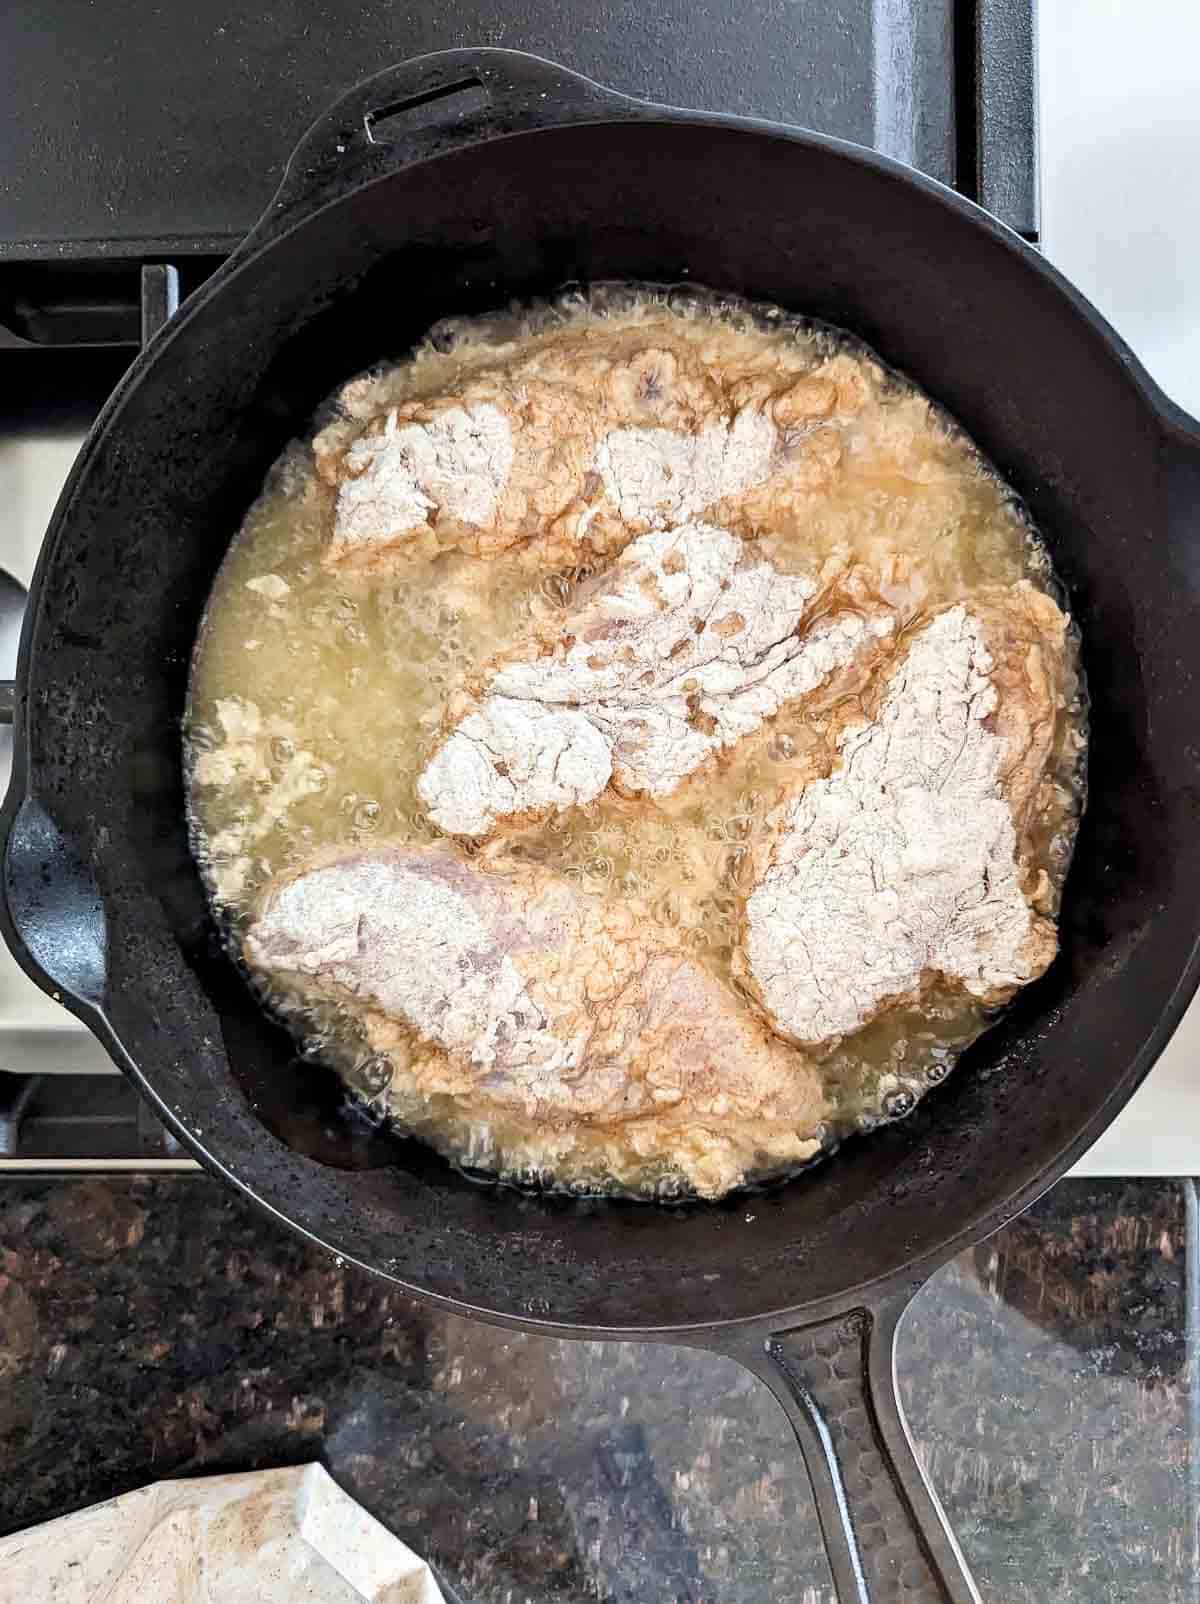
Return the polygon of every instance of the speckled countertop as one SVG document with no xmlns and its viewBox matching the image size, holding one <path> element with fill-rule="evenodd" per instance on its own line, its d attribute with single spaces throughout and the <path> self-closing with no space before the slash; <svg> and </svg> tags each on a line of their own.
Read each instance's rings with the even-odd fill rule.
<svg viewBox="0 0 1200 1604">
<path fill-rule="evenodd" d="M 383 1284 L 307 1248 L 208 1178 L 7 1180 L 0 1186 L 0 1533 L 164 1477 L 321 1459 L 346 1489 L 435 1563 L 468 1604 L 618 1604 L 833 1604 L 803 1471 L 778 1405 L 734 1363 L 684 1349 L 528 1339 L 425 1310 Z M 909 1420 L 988 1604 L 1190 1604 L 1200 1597 L 1188 1344 L 1186 1182 L 1065 1182 L 1017 1224 L 940 1272 L 906 1319 L 900 1363 Z"/>
</svg>

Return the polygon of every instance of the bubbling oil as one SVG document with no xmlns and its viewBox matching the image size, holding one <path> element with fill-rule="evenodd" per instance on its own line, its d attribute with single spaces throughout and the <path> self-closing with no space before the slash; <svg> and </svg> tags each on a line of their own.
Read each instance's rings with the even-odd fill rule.
<svg viewBox="0 0 1200 1604">
<path fill-rule="evenodd" d="M 441 838 L 417 796 L 416 781 L 444 735 L 446 700 L 487 659 L 570 605 L 587 570 L 545 566 L 520 547 L 483 560 L 452 553 L 411 556 L 383 571 L 330 570 L 321 561 L 333 521 L 333 491 L 316 474 L 311 439 L 293 443 L 278 461 L 232 543 L 214 586 L 195 652 L 184 740 L 192 840 L 215 910 L 235 952 L 264 886 L 323 852 L 378 843 L 425 846 Z M 831 481 L 807 494 L 801 513 L 760 538 L 763 553 L 782 570 L 813 573 L 835 552 L 871 566 L 898 552 L 920 577 L 924 613 L 1025 578 L 1062 601 L 1048 556 L 1015 497 L 947 416 L 849 336 L 778 311 L 692 290 L 605 286 L 481 319 L 439 325 L 408 360 L 369 377 L 375 406 L 451 393 L 476 374 L 582 338 L 628 348 L 682 339 L 702 343 L 707 360 L 745 359 L 800 375 L 852 363 L 870 399 L 844 428 L 840 468 Z M 479 856 L 546 865 L 587 895 L 634 898 L 723 984 L 738 989 L 733 966 L 738 901 L 773 798 L 840 708 L 819 695 L 791 704 L 709 770 L 657 804 L 612 796 L 509 832 Z M 662 1153 L 646 1158 L 582 1124 L 566 1139 L 506 1116 L 481 1119 L 443 1097 L 424 1097 L 404 1067 L 416 1034 L 390 1021 L 393 1052 L 369 1045 L 361 1011 L 258 975 L 263 1003 L 288 1021 L 308 1056 L 334 1065 L 368 1107 L 469 1169 L 579 1191 L 670 1197 L 688 1191 L 687 1177 Z M 825 1145 L 908 1112 L 992 1020 L 981 1002 L 945 984 L 910 1009 L 893 1009 L 823 1049 L 794 1053 L 817 1064 L 830 1112 L 817 1135 Z M 1056 911 L 1083 802 L 1087 709 L 1072 636 L 1070 677 L 1052 759 L 1052 801 L 1041 816 L 1037 857 L 1049 880 L 1046 911 Z M 747 1183 L 782 1167 L 762 1153 L 744 1165 Z"/>
</svg>

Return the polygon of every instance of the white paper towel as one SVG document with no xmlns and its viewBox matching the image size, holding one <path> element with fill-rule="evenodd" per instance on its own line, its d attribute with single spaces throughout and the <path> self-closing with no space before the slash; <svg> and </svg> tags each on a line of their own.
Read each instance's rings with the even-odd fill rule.
<svg viewBox="0 0 1200 1604">
<path fill-rule="evenodd" d="M 270 1471 L 162 1482 L 0 1540 L 0 1604 L 200 1604 L 446 1604 L 427 1564 L 339 1488 L 319 1464 Z"/>
</svg>

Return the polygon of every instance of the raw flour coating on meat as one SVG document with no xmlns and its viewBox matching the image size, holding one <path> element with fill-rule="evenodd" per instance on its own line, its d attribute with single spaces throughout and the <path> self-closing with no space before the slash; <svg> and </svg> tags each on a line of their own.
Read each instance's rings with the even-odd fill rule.
<svg viewBox="0 0 1200 1604">
<path fill-rule="evenodd" d="M 915 388 L 849 339 L 769 310 L 657 290 L 607 291 L 438 329 L 406 362 L 353 379 L 333 397 L 314 436 L 284 454 L 224 561 L 196 653 L 187 719 L 192 838 L 220 919 L 267 1005 L 381 1117 L 473 1171 L 576 1192 L 709 1197 L 797 1170 L 845 1137 L 909 1108 L 1055 954 L 1057 910 L 1082 802 L 1086 722 L 1075 632 L 1060 606 L 1049 560 L 1013 498 L 958 429 Z"/>
<path fill-rule="evenodd" d="M 827 585 L 823 608 L 813 607 L 823 589 L 817 579 L 781 573 L 737 537 L 707 525 L 691 525 L 638 538 L 602 577 L 585 585 L 555 635 L 537 634 L 484 673 L 484 688 L 422 773 L 416 789 L 434 821 L 447 833 L 480 838 L 505 819 L 589 803 L 611 783 L 623 794 L 667 797 L 706 760 L 752 733 L 784 705 L 825 684 L 838 670 L 877 647 L 896 627 L 889 611 L 830 610 Z"/>
<path fill-rule="evenodd" d="M 246 954 L 254 968 L 300 981 L 362 1007 L 372 1045 L 400 1056 L 422 1094 L 446 1099 L 459 1123 L 490 1109 L 507 1121 L 527 1160 L 544 1159 L 548 1139 L 560 1163 L 584 1121 L 584 1147 L 619 1146 L 621 1133 L 641 1146 L 671 1146 L 691 1187 L 709 1195 L 729 1189 L 762 1151 L 780 1162 L 800 1162 L 817 1151 L 813 1132 L 826 1110 L 819 1077 L 683 950 L 673 934 L 656 932 L 648 911 L 625 901 L 586 897 L 549 870 L 512 864 L 504 873 L 484 872 L 448 848 L 384 849 L 337 858 L 271 887 L 246 937 Z"/>
<path fill-rule="evenodd" d="M 716 363 L 682 325 L 654 331 L 657 343 L 602 327 L 569 334 L 514 361 L 473 367 L 450 395 L 390 402 L 387 381 L 358 380 L 341 394 L 338 417 L 316 439 L 318 473 L 335 491 L 331 536 L 323 559 L 331 566 L 387 566 L 436 550 L 457 549 L 485 559 L 519 545 L 547 560 L 567 563 L 616 553 L 637 533 L 690 522 L 706 514 L 733 531 L 756 534 L 776 503 L 792 501 L 833 472 L 842 447 L 835 426 L 855 416 L 864 394 L 853 364 L 835 354 L 816 373 L 778 363 L 712 334 L 709 342 L 729 360 Z"/>
<path fill-rule="evenodd" d="M 1032 905 L 1043 885 L 1018 832 L 1033 803 L 1053 737 L 1066 621 L 1050 598 L 1021 585 L 976 610 L 956 605 L 923 626 L 885 683 L 879 708 L 871 722 L 847 726 L 838 739 L 839 765 L 833 774 L 805 785 L 771 814 L 772 835 L 759 850 L 768 865 L 745 902 L 744 973 L 777 1030 L 798 1042 L 818 1042 L 856 1030 L 884 1006 L 915 1002 L 930 976 L 951 980 L 985 1003 L 995 1006 L 1045 969 L 1056 951 L 1055 926 Z M 1017 660 L 1002 693 L 996 664 L 1006 653 Z"/>
</svg>

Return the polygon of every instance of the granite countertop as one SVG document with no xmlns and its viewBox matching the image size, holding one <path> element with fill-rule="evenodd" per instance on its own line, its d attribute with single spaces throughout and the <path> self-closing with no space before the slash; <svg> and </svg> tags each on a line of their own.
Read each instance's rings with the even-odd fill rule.
<svg viewBox="0 0 1200 1604">
<path fill-rule="evenodd" d="M 467 1604 L 762 1604 L 833 1604 L 804 1473 L 780 1409 L 760 1385 L 731 1362 L 682 1348 L 555 1341 L 516 1335 L 427 1310 L 380 1282 L 308 1248 L 209 1178 L 6 1180 L 0 1189 L 0 1529 L 4 1533 L 162 1477 L 322 1460 L 344 1488 L 435 1563 Z M 909 1421 L 988 1604 L 1178 1604 L 1200 1596 L 1185 1247 L 1191 1182 L 1064 1182 L 1022 1220 L 945 1268 L 917 1300 L 905 1324 L 899 1361 Z"/>
</svg>

